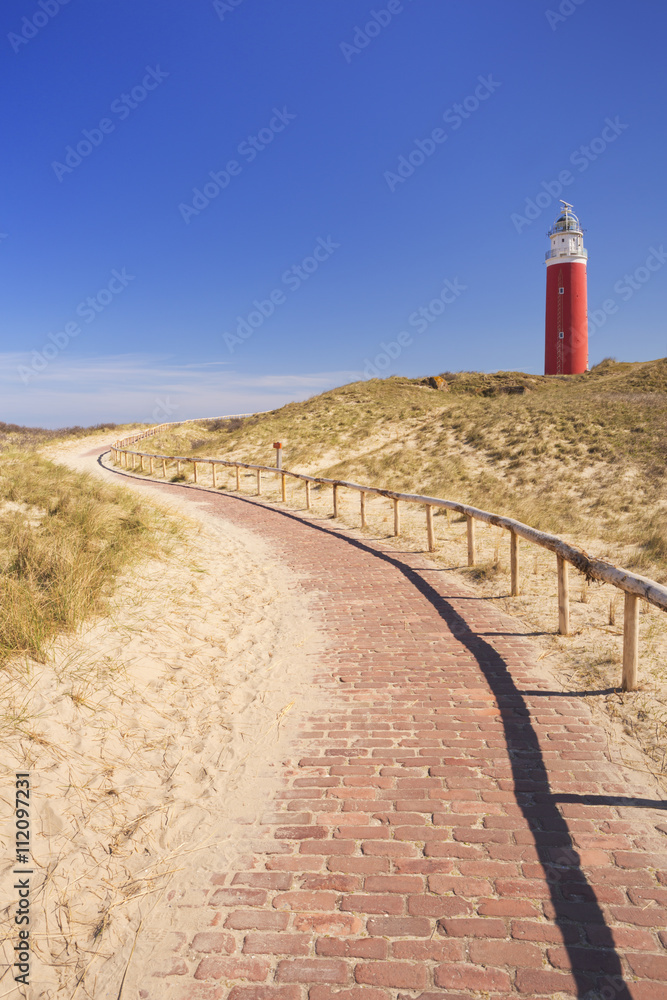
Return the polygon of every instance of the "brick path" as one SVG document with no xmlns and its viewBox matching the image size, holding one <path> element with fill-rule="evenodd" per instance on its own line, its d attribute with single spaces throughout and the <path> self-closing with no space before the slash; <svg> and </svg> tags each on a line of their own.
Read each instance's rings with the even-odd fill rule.
<svg viewBox="0 0 667 1000">
<path fill-rule="evenodd" d="M 332 526 L 250 500 L 209 493 L 210 510 L 269 539 L 277 555 L 299 571 L 315 592 L 331 642 L 315 679 L 326 695 L 327 710 L 306 718 L 284 773 L 284 788 L 278 795 L 266 850 L 243 872 L 217 874 L 200 908 L 189 907 L 174 948 L 174 961 L 155 986 L 147 982 L 139 995 L 150 1000 L 457 1000 L 552 996 L 644 1000 L 667 1000 L 667 814 L 655 800 L 637 798 L 637 775 L 610 762 L 605 737 L 580 697 L 550 691 L 535 666 L 537 652 L 514 619 L 502 615 L 415 553 L 403 553 Z"/>
</svg>

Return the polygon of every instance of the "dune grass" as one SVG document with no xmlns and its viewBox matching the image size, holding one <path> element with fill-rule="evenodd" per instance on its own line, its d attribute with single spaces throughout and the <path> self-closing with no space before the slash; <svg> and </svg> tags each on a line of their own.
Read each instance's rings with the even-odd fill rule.
<svg viewBox="0 0 667 1000">
<path fill-rule="evenodd" d="M 447 391 L 436 390 L 430 379 L 391 378 L 351 384 L 269 413 L 244 419 L 190 423 L 143 442 L 141 450 L 170 455 L 214 457 L 273 466 L 275 440 L 283 441 L 283 467 L 308 474 L 463 501 L 558 534 L 593 554 L 661 581 L 667 581 L 667 359 L 643 363 L 618 363 L 609 359 L 582 376 L 544 377 L 515 372 L 442 374 Z M 640 690 L 628 694 L 619 691 L 622 645 L 623 597 L 612 587 L 571 577 L 571 636 L 558 636 L 555 561 L 552 554 L 530 546 L 521 546 L 521 596 L 509 596 L 509 540 L 501 530 L 478 525 L 476 566 L 466 567 L 466 520 L 442 514 L 435 517 L 437 550 L 431 557 L 437 565 L 463 573 L 476 593 L 515 617 L 543 649 L 538 659 L 559 664 L 553 683 L 589 694 L 592 709 L 601 708 L 644 748 L 648 770 L 667 775 L 667 616 L 643 603 L 640 618 Z M 400 546 L 423 552 L 426 540 L 423 508 L 415 505 L 403 504 Z M 391 540 L 393 516 L 390 501 L 368 498 L 365 534 Z M 339 496 L 339 522 L 359 530 L 359 496 L 343 489 Z M 331 518 L 331 489 L 311 489 L 312 516 Z M 267 475 L 263 481 L 263 498 L 280 503 L 278 478 Z M 287 504 L 303 510 L 303 487 L 288 480 Z M 218 488 L 235 490 L 235 475 L 219 472 Z M 241 492 L 255 492 L 254 473 L 241 474 Z M 622 758 L 624 735 L 609 735 Z M 212 486 L 209 470 L 200 466 L 200 482 Z"/>
<path fill-rule="evenodd" d="M 103 423 L 90 427 L 74 426 L 57 429 L 50 429 L 35 427 L 28 427 L 0 421 L 0 451 L 16 448 L 24 449 L 34 449 L 40 445 L 66 439 L 70 439 L 90 436 L 96 433 L 102 434 L 111 431 L 122 431 L 122 425 L 111 423 Z"/>
<path fill-rule="evenodd" d="M 520 372 L 444 374 L 445 392 L 430 387 L 428 379 L 393 378 L 354 383 L 256 417 L 226 421 L 203 421 L 178 427 L 142 444 L 142 450 L 174 454 L 208 456 L 274 465 L 273 440 L 284 442 L 283 465 L 292 470 L 458 500 L 518 519 L 545 531 L 597 539 L 602 547 L 632 544 L 627 556 L 629 567 L 667 580 L 667 359 L 636 364 L 605 361 L 584 376 L 532 376 Z"/>
<path fill-rule="evenodd" d="M 88 617 L 103 610 L 117 576 L 138 555 L 155 552 L 158 515 L 126 491 L 106 485 L 89 476 L 71 471 L 30 451 L 5 450 L 0 457 L 0 664 L 20 653 L 42 660 L 49 642 L 57 633 L 70 631 Z"/>
</svg>

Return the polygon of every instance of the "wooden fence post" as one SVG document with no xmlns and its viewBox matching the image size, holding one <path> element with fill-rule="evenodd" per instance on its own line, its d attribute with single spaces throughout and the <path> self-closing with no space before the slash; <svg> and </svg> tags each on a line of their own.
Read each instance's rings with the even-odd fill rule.
<svg viewBox="0 0 667 1000">
<path fill-rule="evenodd" d="M 475 547 L 475 521 L 472 515 L 466 515 L 467 519 L 467 562 L 469 567 L 475 566 Z"/>
<path fill-rule="evenodd" d="M 559 633 L 563 635 L 569 635 L 569 564 L 561 556 L 557 556 L 558 592 Z"/>
<path fill-rule="evenodd" d="M 426 504 L 426 523 L 427 527 L 428 549 L 429 552 L 435 551 L 436 546 L 435 543 L 435 539 L 433 523 L 433 512 L 431 504 Z"/>
<path fill-rule="evenodd" d="M 128 447 L 152 434 L 148 432 L 134 437 L 120 440 L 109 448 L 112 464 L 136 472 L 138 458 L 141 474 L 145 472 L 144 458 L 149 458 L 149 475 L 155 475 L 155 458 L 161 462 L 163 480 L 167 478 L 167 463 L 173 461 L 180 477 L 183 461 L 193 464 L 194 482 L 198 483 L 198 464 L 203 461 L 211 466 L 213 488 L 217 489 L 217 464 L 236 470 L 236 489 L 240 491 L 240 464 L 229 461 L 202 459 L 180 459 L 130 451 Z M 640 596 L 625 592 L 623 645 L 622 684 L 623 691 L 633 691 L 638 689 L 639 634 Z M 590 577 L 613 584 L 621 589 L 628 585 L 643 586 L 641 593 L 646 595 L 647 600 L 666 610 L 665 591 L 659 584 L 629 575 L 629 583 L 624 582 L 623 571 L 601 560 L 590 559 Z M 558 632 L 565 636 L 570 634 L 569 584 L 569 561 L 557 553 L 558 605 Z M 520 595 L 520 571 L 519 532 L 526 529 L 509 519 L 497 518 L 510 533 L 511 596 Z M 405 496 L 409 502 L 422 502 L 425 508 L 429 552 L 437 551 L 433 518 L 433 506 L 427 497 Z M 464 514 L 467 522 L 468 566 L 476 565 L 475 518 L 473 514 Z M 526 533 L 528 539 L 546 548 L 559 541 L 529 528 Z M 353 484 L 360 494 L 361 528 L 367 527 L 366 514 L 367 490 Z M 399 536 L 401 531 L 399 498 L 389 496 L 393 503 L 394 523 L 394 536 Z M 333 518 L 339 518 L 339 489 L 347 484 L 336 481 L 333 485 Z M 286 472 L 279 468 L 275 472 L 281 475 L 281 501 L 286 502 Z M 311 509 L 311 480 L 304 477 L 307 510 Z M 261 496 L 261 469 L 257 469 L 257 495 Z M 614 619 L 614 600 L 610 606 L 610 625 Z M 368 487 L 371 493 L 380 495 L 384 492 Z M 484 515 L 482 519 L 494 523 L 495 518 Z M 572 558 L 586 555 L 575 550 Z M 446 507 L 447 518 L 449 523 L 451 511 Z"/>
<path fill-rule="evenodd" d="M 631 691 L 636 690 L 638 683 L 638 643 L 639 621 L 639 597 L 626 592 L 624 607 L 623 662 L 622 687 L 623 691 Z"/>
<path fill-rule="evenodd" d="M 519 565 L 518 536 L 514 531 L 510 531 L 510 553 L 511 575 L 511 596 L 518 596 L 520 592 L 519 587 Z"/>
</svg>

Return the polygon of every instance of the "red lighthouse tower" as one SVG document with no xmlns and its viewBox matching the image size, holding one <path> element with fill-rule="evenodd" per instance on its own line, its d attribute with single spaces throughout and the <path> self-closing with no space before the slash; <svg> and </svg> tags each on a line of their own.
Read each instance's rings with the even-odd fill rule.
<svg viewBox="0 0 667 1000">
<path fill-rule="evenodd" d="M 548 234 L 551 240 L 551 248 L 546 254 L 547 277 L 545 336 L 545 374 L 575 374 L 585 372 L 588 368 L 587 287 L 587 252 L 583 244 L 583 231 L 571 205 L 561 200 L 564 208 Z"/>
</svg>

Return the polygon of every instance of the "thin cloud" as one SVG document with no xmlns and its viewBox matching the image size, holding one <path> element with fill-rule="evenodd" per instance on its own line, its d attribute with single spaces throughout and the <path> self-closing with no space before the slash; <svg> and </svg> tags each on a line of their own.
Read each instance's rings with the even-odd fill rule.
<svg viewBox="0 0 667 1000">
<path fill-rule="evenodd" d="M 20 379 L 17 368 L 26 361 L 21 352 L 0 352 L 1 421 L 52 427 L 103 422 L 149 422 L 272 409 L 360 378 L 362 373 L 350 371 L 272 374 L 253 374 L 230 371 L 228 362 L 208 361 L 179 364 L 166 357 L 141 354 L 110 355 L 92 358 L 57 358 L 26 385 Z"/>
</svg>

